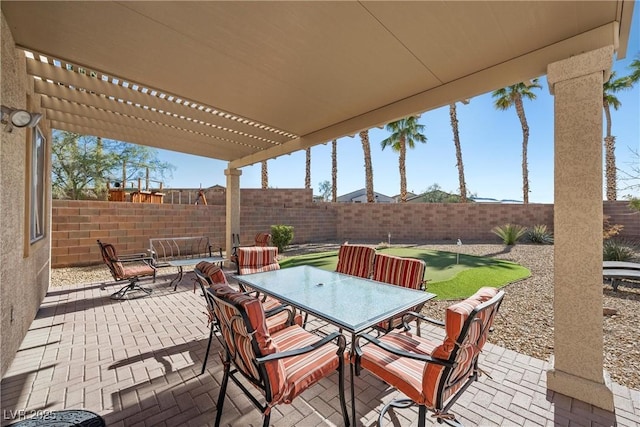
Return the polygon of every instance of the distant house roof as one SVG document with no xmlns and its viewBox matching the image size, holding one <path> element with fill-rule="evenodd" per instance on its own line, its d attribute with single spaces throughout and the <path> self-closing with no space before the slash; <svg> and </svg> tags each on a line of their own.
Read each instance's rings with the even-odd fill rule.
<svg viewBox="0 0 640 427">
<path fill-rule="evenodd" d="M 408 192 L 406 193 L 407 201 L 416 197 L 421 196 L 419 195 L 408 191 Z M 401 195 L 399 194 L 397 194 L 393 196 L 393 199 L 397 202 L 399 202 L 401 199 Z"/>
<path fill-rule="evenodd" d="M 512 203 L 519 204 L 523 203 L 522 201 L 513 199 L 503 199 L 499 200 L 494 198 L 474 197 L 473 196 L 472 200 L 479 203 Z"/>
<path fill-rule="evenodd" d="M 336 202 L 353 203 L 367 203 L 366 190 L 367 189 L 363 188 L 340 196 L 336 198 Z M 374 196 L 377 203 L 395 203 L 395 199 L 386 195 L 379 193 L 374 191 Z"/>
</svg>

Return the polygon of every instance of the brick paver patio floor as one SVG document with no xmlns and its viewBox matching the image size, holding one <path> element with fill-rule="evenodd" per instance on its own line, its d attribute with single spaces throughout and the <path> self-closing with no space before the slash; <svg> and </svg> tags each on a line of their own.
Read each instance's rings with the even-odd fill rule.
<svg viewBox="0 0 640 427">
<path fill-rule="evenodd" d="M 155 290 L 151 296 L 127 301 L 113 301 L 108 296 L 122 285 L 96 284 L 50 289 L 10 368 L 1 383 L 2 426 L 8 425 L 22 417 L 42 411 L 68 409 L 86 409 L 100 414 L 109 426 L 212 426 L 216 415 L 216 405 L 222 373 L 218 343 L 214 340 L 206 372 L 199 376 L 209 334 L 206 321 L 204 300 L 198 290 L 194 294 L 189 273 L 175 292 L 162 279 L 150 286 Z M 516 425 L 605 426 L 609 425 L 640 426 L 640 392 L 614 384 L 615 414 L 546 390 L 546 362 L 493 345 L 488 344 L 481 358 L 481 365 L 493 377 L 484 376 L 467 391 L 451 409 L 465 425 Z M 337 395 L 337 373 L 307 391 L 291 405 L 279 405 L 272 412 L 272 424 L 276 426 L 329 426 L 342 424 Z M 355 382 L 356 390 L 357 425 L 373 426 L 384 403 L 402 396 L 365 371 Z M 262 426 L 262 416 L 235 384 L 230 381 L 222 418 L 222 425 L 240 426 Z M 407 408 L 388 412 L 385 426 L 412 426 L 417 424 L 417 409 Z M 437 328 L 423 325 L 423 333 L 440 340 L 442 336 Z M 349 406 L 349 374 L 346 387 Z M 317 320 L 310 325 L 321 326 Z"/>
</svg>

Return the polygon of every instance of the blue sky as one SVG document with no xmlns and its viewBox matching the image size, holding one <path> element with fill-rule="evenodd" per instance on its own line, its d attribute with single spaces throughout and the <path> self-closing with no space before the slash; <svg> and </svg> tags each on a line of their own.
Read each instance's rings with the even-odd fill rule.
<svg viewBox="0 0 640 427">
<path fill-rule="evenodd" d="M 499 111 L 494 108 L 491 93 L 470 99 L 469 105 L 458 104 L 457 110 L 467 189 L 479 197 L 522 200 L 522 177 L 521 172 L 522 132 L 515 110 Z M 436 183 L 445 191 L 458 192 L 458 176 L 448 106 L 421 114 L 420 123 L 425 125 L 426 144 L 419 144 L 407 153 L 407 191 L 419 193 Z M 536 90 L 536 101 L 525 101 L 524 107 L 530 129 L 528 157 L 529 171 L 530 203 L 553 203 L 553 97 L 549 92 L 545 75 L 538 79 L 543 88 Z M 640 150 L 640 84 L 631 90 L 617 94 L 623 106 L 617 111 L 612 110 L 612 134 L 616 136 L 616 158 L 618 169 L 630 170 L 631 162 L 638 162 L 638 158 L 631 155 L 631 150 Z M 226 186 L 224 171 L 227 167 L 227 162 L 162 150 L 158 150 L 160 159 L 172 163 L 176 168 L 171 179 L 166 179 L 165 188 L 190 188 L 207 187 L 217 184 Z M 388 148 L 382 151 L 379 143 L 390 134 L 383 129 L 371 129 L 369 133 L 371 148 L 375 192 L 392 196 L 399 193 L 398 155 Z M 362 188 L 365 184 L 363 155 L 360 140 L 357 136 L 338 139 L 338 196 Z M 268 161 L 269 186 L 275 188 L 303 188 L 305 179 L 305 151 L 300 151 Z M 331 142 L 311 148 L 311 181 L 314 194 L 319 194 L 319 183 L 331 179 Z M 615 62 L 613 68 L 619 76 L 630 74 L 628 64 L 635 58 L 640 56 L 640 7 L 635 7 L 626 59 Z M 241 188 L 261 188 L 261 165 L 257 164 L 242 168 Z M 639 196 L 640 192 L 622 189 L 629 183 L 621 182 L 618 187 L 619 199 L 628 194 Z"/>
</svg>

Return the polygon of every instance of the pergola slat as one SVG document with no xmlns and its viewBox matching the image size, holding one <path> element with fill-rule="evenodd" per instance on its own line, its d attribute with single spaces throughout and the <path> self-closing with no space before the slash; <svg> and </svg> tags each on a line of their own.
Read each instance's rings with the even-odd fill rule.
<svg viewBox="0 0 640 427">
<path fill-rule="evenodd" d="M 114 138 L 119 140 L 198 155 L 224 160 L 228 160 L 237 154 L 238 148 L 230 149 L 223 145 L 211 143 L 211 138 L 167 128 L 162 128 L 150 126 L 146 127 L 130 126 L 129 122 L 109 121 L 86 117 L 79 117 L 69 113 L 50 110 L 47 114 L 47 118 L 57 123 L 66 123 L 65 128 L 59 128 L 54 125 L 51 127 L 78 133 L 83 133 L 83 128 L 93 129 L 92 135 Z M 163 140 L 172 141 L 173 145 L 162 144 Z M 246 148 L 245 152 L 250 152 L 250 148 Z M 118 136 L 110 136 L 117 132 Z M 186 147 L 191 144 L 195 147 Z M 184 144 L 179 143 L 184 140 Z"/>
<path fill-rule="evenodd" d="M 232 129 L 262 138 L 275 143 L 286 141 L 289 137 L 238 121 L 226 118 L 222 116 L 171 101 L 159 97 L 144 93 L 95 77 L 85 75 L 46 63 L 34 60 L 27 60 L 27 71 L 30 75 L 37 76 L 45 80 L 49 80 L 78 88 L 83 88 L 89 91 L 109 96 L 163 111 L 167 111 L 182 116 L 188 117 L 228 129 Z"/>
<path fill-rule="evenodd" d="M 92 116 L 92 109 L 117 113 L 131 117 L 137 117 L 143 120 L 207 135 L 221 139 L 230 144 L 248 146 L 254 148 L 269 148 L 272 144 L 242 135 L 233 133 L 192 121 L 188 121 L 183 119 L 147 109 L 137 107 L 126 103 L 120 102 L 92 93 L 71 89 L 65 86 L 57 85 L 40 80 L 36 80 L 34 85 L 36 93 L 44 95 L 42 104 L 45 108 L 54 109 L 61 105 L 65 106 L 55 100 L 67 100 L 73 105 L 87 108 L 86 112 L 81 109 L 74 110 L 73 114 L 81 116 L 86 114 Z"/>
</svg>

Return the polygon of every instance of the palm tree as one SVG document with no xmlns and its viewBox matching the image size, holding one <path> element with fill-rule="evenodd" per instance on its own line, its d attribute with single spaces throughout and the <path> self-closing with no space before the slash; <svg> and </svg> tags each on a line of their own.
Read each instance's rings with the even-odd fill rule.
<svg viewBox="0 0 640 427">
<path fill-rule="evenodd" d="M 456 104 L 452 103 L 450 106 L 450 117 L 456 153 L 457 164 L 459 179 L 460 203 L 467 203 L 467 193 L 461 149 L 459 134 Z M 468 100 L 463 101 L 463 103 L 468 104 Z"/>
<path fill-rule="evenodd" d="M 523 203 L 528 205 L 529 198 L 528 163 L 527 156 L 529 132 L 529 127 L 527 122 L 523 105 L 523 98 L 531 100 L 536 100 L 536 95 L 531 90 L 535 88 L 541 88 L 538 79 L 534 79 L 530 84 L 521 83 L 497 90 L 492 93 L 493 98 L 497 98 L 494 105 L 498 110 L 506 110 L 514 105 L 522 127 L 523 138 L 522 147 L 522 166 L 523 188 Z"/>
<path fill-rule="evenodd" d="M 632 70 L 632 72 L 628 77 L 633 85 L 639 81 L 640 81 L 640 55 L 638 58 L 633 60 L 630 64 L 629 66 Z"/>
<path fill-rule="evenodd" d="M 406 153 L 407 147 L 414 148 L 416 142 L 427 143 L 427 138 L 421 133 L 425 126 L 418 123 L 418 117 L 414 116 L 410 116 L 388 124 L 384 127 L 392 134 L 381 142 L 381 146 L 383 150 L 389 145 L 393 151 L 399 152 L 400 189 L 400 201 L 405 204 L 407 197 L 406 168 Z"/>
<path fill-rule="evenodd" d="M 616 110 L 620 109 L 621 103 L 614 93 L 631 88 L 633 81 L 633 75 L 619 78 L 615 77 L 616 72 L 612 70 L 610 78 L 603 86 L 603 108 L 605 113 L 606 123 L 606 135 L 604 139 L 605 155 L 606 200 L 617 200 L 617 175 L 615 153 L 615 136 L 611 135 L 612 124 L 611 121 L 611 113 L 610 108 L 612 107 Z"/>
<path fill-rule="evenodd" d="M 311 149 L 310 147 L 306 149 L 306 165 L 305 184 L 305 189 L 311 189 Z"/>
<path fill-rule="evenodd" d="M 367 199 L 367 203 L 371 203 L 375 202 L 373 187 L 373 174 L 371 156 L 370 145 L 368 133 L 368 130 L 364 130 L 359 133 L 362 145 L 364 157 L 365 169 L 365 183 Z"/>
<path fill-rule="evenodd" d="M 267 161 L 265 160 L 263 161 L 262 162 L 261 177 L 262 185 L 262 189 L 267 189 L 268 187 L 268 170 Z"/>
<path fill-rule="evenodd" d="M 331 172 L 332 178 L 332 202 L 337 202 L 337 140 L 334 139 L 332 142 L 332 174 Z"/>
</svg>

